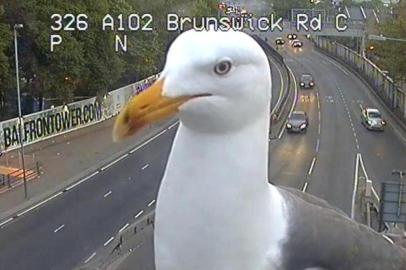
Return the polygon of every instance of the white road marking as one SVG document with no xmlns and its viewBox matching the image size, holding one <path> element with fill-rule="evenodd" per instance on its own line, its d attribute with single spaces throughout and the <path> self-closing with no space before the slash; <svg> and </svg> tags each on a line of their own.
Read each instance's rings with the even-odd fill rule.
<svg viewBox="0 0 406 270">
<path fill-rule="evenodd" d="M 147 164 L 143 166 L 142 169 L 143 170 L 144 170 L 149 167 L 149 164 Z"/>
<path fill-rule="evenodd" d="M 62 190 L 61 192 L 59 192 L 50 197 L 43 201 L 34 205 L 27 209 L 22 212 L 21 211 L 18 215 L 17 213 L 17 217 L 20 217 L 25 214 L 41 206 L 51 200 L 63 194 Z"/>
<path fill-rule="evenodd" d="M 63 223 L 62 225 L 55 229 L 54 232 L 55 233 L 56 233 L 65 227 L 65 226 Z"/>
<path fill-rule="evenodd" d="M 302 187 L 302 192 L 306 192 L 308 186 L 308 182 L 305 182 L 303 188 Z"/>
<path fill-rule="evenodd" d="M 320 139 L 318 137 L 316 144 L 316 152 L 319 152 L 320 143 Z"/>
<path fill-rule="evenodd" d="M 88 176 L 84 178 L 70 186 L 65 189 L 65 191 L 68 191 L 79 185 L 84 182 L 88 180 L 99 173 L 99 171 L 97 171 Z"/>
<path fill-rule="evenodd" d="M 335 66 L 339 69 L 346 75 L 348 76 L 349 75 L 347 71 L 343 68 L 334 62 L 334 61 L 327 58 L 326 59 L 326 60 Z"/>
<path fill-rule="evenodd" d="M 151 201 L 148 205 L 148 207 L 152 206 L 155 202 L 155 199 Z"/>
<path fill-rule="evenodd" d="M 84 262 L 86 264 L 87 263 L 96 256 L 96 252 L 92 253 Z"/>
<path fill-rule="evenodd" d="M 112 193 L 112 191 L 107 191 L 109 192 L 105 193 L 103 197 L 105 198 L 111 195 Z"/>
<path fill-rule="evenodd" d="M 128 226 L 129 228 L 129 223 L 125 224 L 119 231 L 119 233 L 120 233 L 126 229 Z"/>
<path fill-rule="evenodd" d="M 351 209 L 351 218 L 354 219 L 355 213 L 355 203 L 357 190 L 358 184 L 359 163 L 360 155 L 362 154 L 358 153 L 356 155 L 356 159 L 354 181 L 353 192 L 352 196 Z"/>
<path fill-rule="evenodd" d="M 316 157 L 314 157 L 311 164 L 310 169 L 309 167 L 308 175 L 311 175 L 313 171 L 315 165 L 316 159 Z"/>
<path fill-rule="evenodd" d="M 0 227 L 1 227 L 10 222 L 15 218 L 10 217 L 12 218 L 9 218 L 1 223 L 0 222 Z"/>
<path fill-rule="evenodd" d="M 154 140 L 166 132 L 168 130 L 162 130 L 162 131 L 152 137 L 130 151 L 129 153 L 132 154 L 150 142 Z M 171 125 L 173 126 L 176 124 Z"/>
<path fill-rule="evenodd" d="M 319 121 L 318 128 L 318 133 L 320 136 L 321 132 L 321 125 Z"/>
<path fill-rule="evenodd" d="M 289 66 L 287 65 L 286 65 L 293 79 L 294 84 L 295 94 L 291 109 L 290 110 L 288 117 L 290 117 L 292 113 L 293 112 L 297 101 L 298 95 L 298 91 L 297 82 L 293 72 Z M 286 125 L 287 121 L 286 120 L 284 124 L 283 125 L 283 129 L 282 127 L 281 131 L 278 136 L 278 139 L 281 139 L 285 130 Z"/>
<path fill-rule="evenodd" d="M 134 216 L 134 219 L 136 219 L 144 213 L 144 212 L 142 209 L 139 213 Z"/>
<path fill-rule="evenodd" d="M 128 155 L 128 153 L 127 153 L 113 161 L 101 168 L 100 170 L 103 171 L 115 164 L 121 160 L 127 157 Z"/>
<path fill-rule="evenodd" d="M 170 125 L 167 130 L 170 130 L 171 129 L 179 123 L 178 119 L 174 124 Z"/>
<path fill-rule="evenodd" d="M 114 239 L 114 237 L 109 238 L 104 244 L 103 243 L 104 247 L 111 243 Z"/>
<path fill-rule="evenodd" d="M 275 65 L 277 70 L 278 70 L 279 75 L 281 80 L 281 86 L 280 90 L 279 97 L 276 104 L 275 105 L 272 111 L 271 112 L 271 116 L 274 112 L 274 111 L 279 105 L 282 99 L 284 83 L 283 81 L 283 77 L 281 71 L 277 65 Z"/>
</svg>

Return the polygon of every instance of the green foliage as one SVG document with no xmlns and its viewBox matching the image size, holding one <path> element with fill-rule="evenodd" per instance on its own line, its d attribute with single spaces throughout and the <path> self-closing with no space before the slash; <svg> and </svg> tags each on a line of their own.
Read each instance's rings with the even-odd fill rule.
<svg viewBox="0 0 406 270">
<path fill-rule="evenodd" d="M 379 64 L 385 68 L 396 80 L 406 80 L 406 58 L 404 57 L 406 54 L 406 42 L 393 41 L 376 42 L 372 44 L 376 47 L 375 51 L 379 58 Z M 397 38 L 401 38 L 405 39 L 406 35 L 406 18 L 403 16 L 398 16 L 395 20 L 389 21 L 380 28 L 384 36 L 388 37 Z M 396 11 L 399 14 L 406 14 L 406 4 L 398 6 Z"/>
<path fill-rule="evenodd" d="M 168 44 L 178 34 L 166 32 L 166 13 L 173 12 L 187 16 L 216 16 L 217 0 L 197 0 L 193 1 L 175 0 L 94 0 L 71 1 L 29 0 L 8 0 L 0 5 L 0 106 L 7 101 L 7 91 L 15 87 L 14 56 L 12 26 L 17 23 L 24 23 L 24 28 L 18 30 L 19 35 L 18 39 L 19 49 L 21 85 L 22 92 L 27 92 L 36 97 L 44 97 L 49 99 L 56 100 L 56 105 L 75 100 L 79 96 L 83 97 L 97 95 L 136 81 L 156 73 L 162 69 L 164 58 Z M 115 30 L 102 31 L 102 24 L 104 16 L 109 14 L 115 19 L 120 13 L 126 19 L 130 13 L 142 14 L 147 13 L 152 14 L 154 31 L 150 32 L 142 31 L 129 31 L 125 23 L 127 31 L 117 31 L 118 21 L 115 21 Z M 52 21 L 50 16 L 56 13 L 64 15 L 70 13 L 76 15 L 82 13 L 88 15 L 89 28 L 85 31 L 61 31 L 55 32 L 51 30 Z M 115 34 L 123 40 L 125 34 L 128 38 L 128 52 L 115 52 Z M 54 52 L 50 51 L 50 34 L 60 34 L 63 40 L 62 44 L 56 47 Z"/>
<path fill-rule="evenodd" d="M 290 19 L 291 13 L 291 9 L 308 9 L 314 7 L 314 5 L 309 1 L 311 0 L 268 0 L 269 4 L 273 3 L 273 9 L 276 15 L 288 19 Z"/>
</svg>

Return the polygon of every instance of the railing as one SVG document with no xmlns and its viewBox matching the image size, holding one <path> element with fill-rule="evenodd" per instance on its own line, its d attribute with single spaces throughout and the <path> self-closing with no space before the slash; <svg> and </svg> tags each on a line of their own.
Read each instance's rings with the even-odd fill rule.
<svg viewBox="0 0 406 270">
<path fill-rule="evenodd" d="M 6 174 L 0 174 L 0 190 L 6 187 L 10 189 L 22 183 L 23 181 L 23 177 L 24 171 L 21 169 L 16 169 L 16 170 Z M 36 165 L 25 170 L 26 175 L 25 176 L 27 180 L 31 180 L 40 176 L 42 172 L 42 168 L 39 162 L 38 161 L 34 163 Z"/>
<path fill-rule="evenodd" d="M 251 36 L 258 42 L 265 52 L 272 56 L 273 58 L 277 60 L 280 65 L 284 68 L 287 75 L 287 84 L 284 91 L 281 101 L 273 111 L 272 118 L 274 120 L 278 121 L 280 118 L 281 114 L 282 114 L 288 99 L 289 95 L 289 91 L 291 83 L 291 79 L 289 75 L 289 71 L 284 61 L 284 59 L 282 55 L 268 44 L 266 41 L 262 40 L 259 36 L 255 35 Z"/>
<path fill-rule="evenodd" d="M 338 43 L 332 41 L 326 38 L 316 37 L 315 42 L 316 47 L 329 55 L 334 57 L 344 63 L 351 68 L 371 86 L 374 91 L 401 121 L 406 124 L 406 89 L 402 89 L 396 85 L 392 78 L 388 76 L 375 64 L 367 58 L 348 48 Z"/>
</svg>

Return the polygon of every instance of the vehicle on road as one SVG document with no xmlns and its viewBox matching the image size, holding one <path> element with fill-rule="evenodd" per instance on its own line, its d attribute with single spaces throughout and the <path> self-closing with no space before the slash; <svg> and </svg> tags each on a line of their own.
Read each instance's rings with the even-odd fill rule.
<svg viewBox="0 0 406 270">
<path fill-rule="evenodd" d="M 303 88 L 313 88 L 315 85 L 315 83 L 313 78 L 311 74 L 305 73 L 301 75 L 299 82 L 300 87 Z"/>
<path fill-rule="evenodd" d="M 383 131 L 385 126 L 386 126 L 386 122 L 383 119 L 381 114 L 379 110 L 375 108 L 368 107 L 366 108 L 361 108 L 361 123 L 369 130 L 374 130 Z"/>
<path fill-rule="evenodd" d="M 286 125 L 287 132 L 295 132 L 299 133 L 306 132 L 309 122 L 307 113 L 303 111 L 294 111 L 289 118 Z"/>
<path fill-rule="evenodd" d="M 292 47 L 296 48 L 300 48 L 303 47 L 303 42 L 297 39 L 296 39 L 292 41 Z"/>
<path fill-rule="evenodd" d="M 287 37 L 289 40 L 293 40 L 297 39 L 297 34 L 291 34 L 293 33 L 289 34 L 288 33 Z"/>
<path fill-rule="evenodd" d="M 278 45 L 284 45 L 285 44 L 285 40 L 281 37 L 277 37 L 275 40 L 275 44 Z"/>
</svg>

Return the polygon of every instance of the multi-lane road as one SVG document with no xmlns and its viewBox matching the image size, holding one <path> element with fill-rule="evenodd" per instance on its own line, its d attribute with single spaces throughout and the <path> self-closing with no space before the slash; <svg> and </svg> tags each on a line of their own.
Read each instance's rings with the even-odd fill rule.
<svg viewBox="0 0 406 270">
<path fill-rule="evenodd" d="M 351 201 L 354 185 L 354 177 L 356 154 L 360 154 L 364 162 L 368 175 L 374 182 L 375 187 L 378 191 L 380 182 L 391 178 L 391 169 L 406 169 L 406 135 L 395 122 L 362 81 L 343 66 L 314 50 L 309 42 L 305 42 L 305 47 L 301 50 L 293 50 L 287 43 L 282 51 L 287 64 L 297 79 L 303 72 L 312 73 L 317 86 L 311 90 L 296 90 L 297 98 L 291 109 L 306 110 L 310 119 L 310 125 L 306 134 L 290 134 L 282 133 L 270 142 L 270 181 L 276 184 L 291 186 L 319 196 L 350 214 L 351 210 Z M 176 129 L 176 125 L 171 125 L 146 143 L 136 148 L 129 154 L 57 198 L 0 229 L 0 269 L 70 269 L 90 258 L 98 248 L 109 245 L 112 236 L 134 219 L 141 210 L 147 211 L 154 207 L 154 201 Z M 385 132 L 369 132 L 360 123 L 360 104 L 374 106 L 381 110 L 389 123 Z M 273 74 L 273 93 L 275 97 L 272 104 L 276 103 L 281 87 L 281 77 L 275 68 Z M 138 269 L 148 269 L 142 265 L 151 265 L 152 255 L 150 251 L 137 262 Z"/>
</svg>

